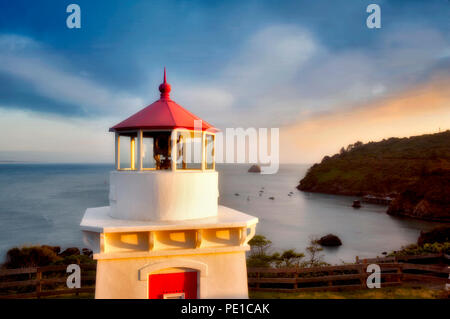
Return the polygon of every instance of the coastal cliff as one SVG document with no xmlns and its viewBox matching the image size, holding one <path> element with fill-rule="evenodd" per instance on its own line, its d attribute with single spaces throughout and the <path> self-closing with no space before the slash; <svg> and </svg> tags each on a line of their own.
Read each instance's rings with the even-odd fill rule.
<svg viewBox="0 0 450 319">
<path fill-rule="evenodd" d="M 388 214 L 406 216 L 423 219 L 433 220 L 437 221 L 450 222 L 450 170 L 445 171 L 438 170 L 421 177 L 419 181 L 410 186 L 392 201 L 387 211 Z"/>
<path fill-rule="evenodd" d="M 368 194 L 383 196 L 391 195 L 397 198 L 389 206 L 389 214 L 396 215 L 402 215 L 426 219 L 448 221 L 450 217 L 449 201 L 450 197 L 450 130 L 440 133 L 423 135 L 406 138 L 391 138 L 378 142 L 370 142 L 365 144 L 358 142 L 341 149 L 340 153 L 331 156 L 325 156 L 321 162 L 312 166 L 296 188 L 302 191 L 347 195 L 363 196 Z"/>
</svg>

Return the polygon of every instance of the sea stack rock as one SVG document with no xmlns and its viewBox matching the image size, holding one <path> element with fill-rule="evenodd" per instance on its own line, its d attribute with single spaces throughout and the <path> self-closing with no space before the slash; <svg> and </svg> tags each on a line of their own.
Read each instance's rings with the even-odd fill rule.
<svg viewBox="0 0 450 319">
<path fill-rule="evenodd" d="M 249 168 L 248 172 L 253 173 L 261 173 L 261 167 L 258 165 L 253 165 Z"/>
<path fill-rule="evenodd" d="M 321 237 L 318 241 L 318 243 L 322 246 L 334 247 L 343 245 L 339 237 L 335 235 L 331 234 L 328 234 L 328 235 Z"/>
</svg>

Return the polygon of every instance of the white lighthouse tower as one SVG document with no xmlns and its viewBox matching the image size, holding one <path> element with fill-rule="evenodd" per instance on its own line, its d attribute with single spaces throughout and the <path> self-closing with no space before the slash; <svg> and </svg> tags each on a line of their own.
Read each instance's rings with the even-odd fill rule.
<svg viewBox="0 0 450 319">
<path fill-rule="evenodd" d="M 249 250 L 248 241 L 254 236 L 257 218 L 218 204 L 218 174 L 215 168 L 214 150 L 216 129 L 170 99 L 171 86 L 167 82 L 164 70 L 164 81 L 159 88 L 161 95 L 160 99 L 110 129 L 115 135 L 115 170 L 110 173 L 110 206 L 87 209 L 80 225 L 86 242 L 94 250 L 94 257 L 97 261 L 96 298 L 248 298 L 245 251 Z"/>
</svg>

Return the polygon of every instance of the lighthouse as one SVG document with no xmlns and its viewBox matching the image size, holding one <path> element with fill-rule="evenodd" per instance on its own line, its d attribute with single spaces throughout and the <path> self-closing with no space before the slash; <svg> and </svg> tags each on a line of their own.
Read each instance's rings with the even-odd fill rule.
<svg viewBox="0 0 450 319">
<path fill-rule="evenodd" d="M 250 248 L 248 243 L 255 233 L 257 218 L 218 204 L 219 191 L 218 184 L 218 173 L 215 166 L 215 137 L 218 130 L 170 99 L 171 86 L 167 81 L 164 68 L 164 81 L 159 87 L 160 99 L 109 129 L 114 133 L 115 153 L 115 168 L 110 174 L 109 206 L 88 208 L 85 213 L 80 225 L 85 243 L 93 250 L 97 265 L 95 298 L 175 299 L 218 298 L 248 298 L 247 274 L 245 253 Z"/>
</svg>

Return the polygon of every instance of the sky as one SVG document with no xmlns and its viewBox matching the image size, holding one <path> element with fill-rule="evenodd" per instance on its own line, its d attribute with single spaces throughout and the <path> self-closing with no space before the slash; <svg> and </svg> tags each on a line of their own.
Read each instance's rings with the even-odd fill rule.
<svg viewBox="0 0 450 319">
<path fill-rule="evenodd" d="M 113 162 L 113 136 L 107 129 L 159 98 L 158 87 L 162 79 L 163 66 L 167 67 L 168 81 L 172 86 L 171 99 L 219 128 L 280 128 L 280 161 L 288 163 L 313 163 L 337 152 L 341 147 L 357 141 L 375 141 L 393 136 L 404 137 L 450 129 L 450 0 L 408 1 L 319 0 L 314 1 L 132 1 L 1 1 L 0 6 L 0 160 L 67 162 Z M 81 7 L 81 29 L 68 29 L 66 7 L 73 2 Z M 381 7 L 381 29 L 368 29 L 366 7 L 373 2 Z"/>
</svg>

